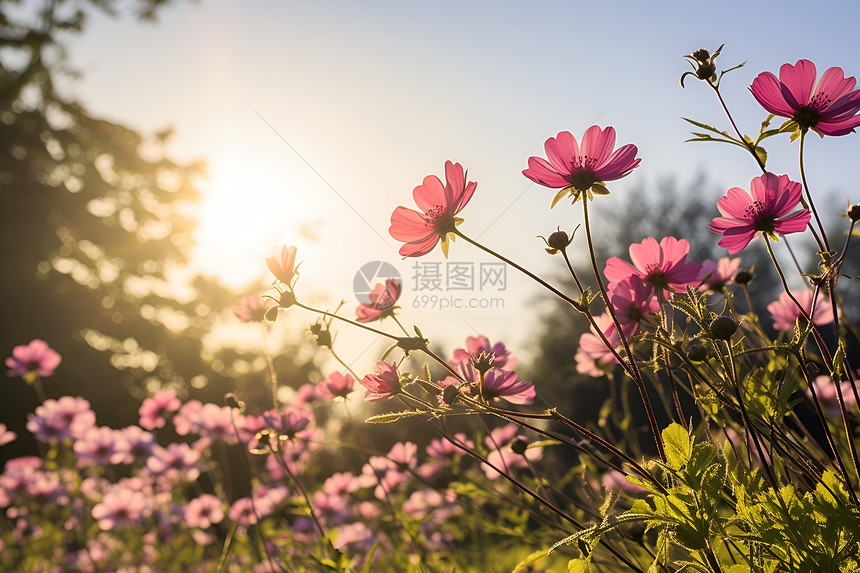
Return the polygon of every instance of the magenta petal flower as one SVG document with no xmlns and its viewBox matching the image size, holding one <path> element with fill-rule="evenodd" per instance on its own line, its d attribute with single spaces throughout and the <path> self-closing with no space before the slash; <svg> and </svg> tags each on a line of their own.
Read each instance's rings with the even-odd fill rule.
<svg viewBox="0 0 860 573">
<path fill-rule="evenodd" d="M 47 377 L 52 375 L 61 362 L 61 356 L 44 341 L 39 339 L 35 339 L 26 345 L 20 345 L 13 348 L 11 357 L 6 358 L 5 363 L 8 368 L 7 376 L 22 376 L 27 382 L 32 382 L 36 376 Z"/>
<path fill-rule="evenodd" d="M 860 90 L 854 90 L 856 82 L 854 77 L 845 78 L 843 68 L 833 67 L 826 70 L 816 84 L 817 71 L 814 64 L 808 60 L 800 60 L 793 66 L 787 63 L 781 66 L 778 79 L 772 72 L 763 72 L 757 76 L 750 87 L 753 96 L 769 113 L 794 120 L 802 131 L 812 129 L 820 134 L 835 136 L 843 135 L 853 132 L 855 127 L 860 126 Z"/>
<path fill-rule="evenodd" d="M 811 217 L 810 210 L 803 209 L 790 213 L 800 203 L 802 188 L 799 183 L 791 181 L 787 175 L 777 176 L 769 172 L 751 180 L 751 194 L 737 187 L 729 189 L 726 196 L 719 199 L 717 205 L 722 217 L 714 218 L 708 227 L 713 231 L 724 235 L 717 245 L 727 248 L 730 254 L 736 254 L 745 248 L 759 232 L 778 240 L 775 234 L 785 234 L 801 232 L 805 229 Z"/>
<path fill-rule="evenodd" d="M 638 331 L 639 325 L 647 315 L 660 311 L 659 302 L 655 294 L 653 285 L 646 282 L 639 276 L 631 276 L 615 285 L 609 294 L 610 300 L 616 316 L 624 334 L 628 337 L 632 336 Z"/>
<path fill-rule="evenodd" d="M 389 398 L 400 392 L 400 382 L 395 363 L 381 361 L 377 363 L 377 374 L 367 374 L 360 382 L 367 388 L 368 392 L 363 399 L 366 401 L 374 401 Z"/>
<path fill-rule="evenodd" d="M 448 236 L 462 220 L 456 217 L 469 201 L 477 186 L 477 182 L 467 182 L 466 174 L 460 164 L 447 161 L 445 165 L 446 183 L 444 187 L 438 177 L 431 175 L 424 178 L 423 184 L 416 187 L 412 193 L 420 212 L 399 205 L 392 214 L 389 232 L 394 239 L 405 243 L 398 252 L 405 257 L 418 257 L 429 253 L 441 239 L 443 253 L 447 256 Z"/>
<path fill-rule="evenodd" d="M 740 271 L 741 258 L 736 258 L 723 257 L 717 262 L 709 260 L 703 261 L 701 275 L 703 282 L 699 289 L 700 292 L 719 291 L 727 285 L 732 283 Z"/>
<path fill-rule="evenodd" d="M 605 194 L 602 183 L 626 177 L 642 160 L 635 157 L 638 150 L 635 145 L 627 144 L 614 151 L 616 136 L 614 127 L 608 127 L 604 130 L 597 126 L 592 126 L 585 132 L 580 145 L 569 131 L 560 132 L 556 138 L 549 138 L 544 145 L 547 159 L 531 156 L 528 161 L 529 166 L 522 174 L 538 184 L 551 188 L 564 190 L 556 196 L 553 205 L 569 191 L 577 200 L 581 193 L 590 190 Z"/>
<path fill-rule="evenodd" d="M 793 330 L 797 319 L 802 316 L 801 311 L 786 292 L 782 292 L 778 301 L 771 302 L 767 308 L 771 315 L 774 329 L 786 331 Z M 815 309 L 811 316 L 812 322 L 817 325 L 824 325 L 833 322 L 833 310 L 830 302 L 819 292 L 815 300 Z M 794 297 L 803 308 L 807 315 L 809 315 L 814 301 L 813 290 L 804 289 L 791 292 Z"/>
<path fill-rule="evenodd" d="M 613 289 L 622 281 L 632 276 L 637 276 L 644 281 L 665 291 L 682 290 L 687 286 L 698 284 L 701 267 L 700 263 L 686 261 L 690 246 L 686 240 L 667 236 L 657 243 L 656 239 L 649 237 L 639 243 L 632 244 L 628 249 L 633 265 L 617 257 L 612 257 L 607 261 L 604 273 L 610 283 L 609 288 Z"/>
<path fill-rule="evenodd" d="M 519 380 L 515 371 L 491 369 L 485 376 L 481 388 L 483 397 L 490 402 L 494 402 L 501 398 L 510 403 L 524 405 L 533 403 L 536 395 L 534 384 L 529 381 Z"/>
<path fill-rule="evenodd" d="M 251 295 L 247 295 L 242 298 L 240 304 L 233 307 L 233 312 L 240 321 L 245 323 L 254 322 L 263 322 L 266 314 L 269 309 L 277 304 L 273 299 L 266 297 Z"/>
</svg>

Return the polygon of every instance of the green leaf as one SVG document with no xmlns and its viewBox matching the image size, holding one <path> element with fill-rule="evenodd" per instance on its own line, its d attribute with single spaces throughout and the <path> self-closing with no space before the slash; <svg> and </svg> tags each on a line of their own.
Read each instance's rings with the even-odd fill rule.
<svg viewBox="0 0 860 573">
<path fill-rule="evenodd" d="M 690 436 L 687 431 L 680 424 L 674 423 L 664 429 L 662 433 L 667 461 L 671 468 L 678 470 L 684 467 L 689 460 L 692 452 L 692 445 Z"/>
<path fill-rule="evenodd" d="M 755 154 L 758 158 L 763 167 L 766 163 L 767 159 L 767 153 L 764 148 L 760 146 L 756 146 L 754 149 Z"/>
<path fill-rule="evenodd" d="M 590 554 L 588 557 L 582 558 L 573 559 L 568 562 L 568 573 L 591 573 L 591 559 Z"/>
<path fill-rule="evenodd" d="M 548 553 L 547 551 L 542 549 L 534 552 L 520 561 L 512 571 L 512 573 L 524 573 L 532 570 L 529 565 L 543 558 L 547 557 Z"/>
<path fill-rule="evenodd" d="M 371 424 L 392 423 L 404 418 L 420 415 L 425 413 L 425 411 L 419 410 L 407 410 L 403 411 L 387 413 L 376 415 L 366 419 L 365 422 Z"/>
</svg>

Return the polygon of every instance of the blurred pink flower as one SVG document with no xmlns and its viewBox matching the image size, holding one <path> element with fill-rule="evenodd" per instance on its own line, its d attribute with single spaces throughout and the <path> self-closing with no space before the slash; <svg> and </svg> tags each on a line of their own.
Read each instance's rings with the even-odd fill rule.
<svg viewBox="0 0 860 573">
<path fill-rule="evenodd" d="M 533 403 L 536 395 L 534 384 L 530 381 L 520 380 L 516 372 L 508 370 L 498 370 L 494 368 L 487 372 L 481 386 L 482 396 L 489 402 L 497 402 L 500 398 L 512 404 L 525 405 Z"/>
<path fill-rule="evenodd" d="M 390 398 L 400 392 L 400 383 L 395 362 L 390 362 L 379 361 L 376 366 L 377 370 L 377 374 L 368 374 L 361 380 L 361 384 L 365 386 L 368 391 L 363 399 L 366 401 L 372 401 Z"/>
<path fill-rule="evenodd" d="M 581 334 L 578 347 L 574 358 L 577 364 L 576 368 L 577 372 L 594 377 L 602 376 L 617 361 L 611 350 L 595 332 L 592 326 L 592 332 Z M 610 344 L 617 349 L 621 344 L 621 339 L 609 315 L 606 313 L 594 318 L 597 325 L 605 335 Z"/>
<path fill-rule="evenodd" d="M 510 474 L 514 469 L 527 467 L 529 461 L 535 461 L 542 457 L 543 448 L 527 448 L 521 453 L 515 452 L 512 448 L 513 443 L 519 441 L 523 443 L 527 441 L 524 436 L 517 435 L 520 430 L 519 426 L 512 424 L 508 424 L 492 429 L 489 435 L 484 438 L 485 445 L 491 450 L 487 456 L 487 461 L 495 466 L 498 470 L 485 463 L 481 466 L 487 478 L 493 480 L 500 477 L 499 470 Z"/>
<path fill-rule="evenodd" d="M 9 369 L 6 376 L 22 376 L 27 382 L 32 382 L 36 376 L 47 377 L 52 375 L 61 362 L 61 356 L 44 341 L 39 339 L 35 339 L 26 345 L 20 345 L 13 348 L 11 357 L 6 357 L 5 364 Z"/>
<path fill-rule="evenodd" d="M 104 466 L 126 462 L 130 455 L 130 446 L 122 431 L 103 426 L 101 427 L 91 427 L 75 440 L 73 447 L 78 459 L 78 467 L 84 467 L 95 465 Z"/>
<path fill-rule="evenodd" d="M 434 459 L 442 461 L 449 459 L 454 456 L 464 453 L 460 448 L 445 437 L 438 439 L 432 439 L 426 449 L 427 454 Z M 468 448 L 473 449 L 475 444 L 462 432 L 454 433 L 454 438 L 461 444 Z"/>
<path fill-rule="evenodd" d="M 349 373 L 345 374 L 336 371 L 331 373 L 328 377 L 317 385 L 317 390 L 321 396 L 328 399 L 341 398 L 345 398 L 354 390 L 355 380 Z"/>
<path fill-rule="evenodd" d="M 401 294 L 402 290 L 402 283 L 397 279 L 387 278 L 385 284 L 379 283 L 376 284 L 368 295 L 369 302 L 360 304 L 356 309 L 357 321 L 363 323 L 369 322 L 392 315 L 397 307 L 395 305 Z"/>
<path fill-rule="evenodd" d="M 294 246 L 283 245 L 280 252 L 280 256 L 274 254 L 266 258 L 266 264 L 277 280 L 291 288 L 293 279 L 297 273 L 295 262 L 297 252 L 297 248 Z"/>
<path fill-rule="evenodd" d="M 225 516 L 221 500 L 215 496 L 210 494 L 203 494 L 189 501 L 185 508 L 184 515 L 185 524 L 190 528 L 200 528 L 205 529 L 214 524 L 218 524 L 223 520 Z"/>
<path fill-rule="evenodd" d="M 617 284 L 633 275 L 656 287 L 665 291 L 684 290 L 685 286 L 697 284 L 701 267 L 698 263 L 686 260 L 690 247 L 686 240 L 672 237 L 664 237 L 659 244 L 655 238 L 649 237 L 639 243 L 634 243 L 628 248 L 632 264 L 617 257 L 612 257 L 607 261 L 604 273 L 609 282 L 609 290 L 614 289 Z"/>
<path fill-rule="evenodd" d="M 271 298 L 254 295 L 247 295 L 242 298 L 240 304 L 233 307 L 233 311 L 235 315 L 240 321 L 245 323 L 256 322 L 263 322 L 267 311 L 277 303 Z"/>
<path fill-rule="evenodd" d="M 169 443 L 166 448 L 156 445 L 151 456 L 147 460 L 147 469 L 155 475 L 172 482 L 183 480 L 194 481 L 200 476 L 200 469 L 197 464 L 201 458 L 201 452 L 184 443 Z"/>
<path fill-rule="evenodd" d="M 293 437 L 299 432 L 307 427 L 311 420 L 311 414 L 306 410 L 293 406 L 287 406 L 279 411 L 269 410 L 263 413 L 263 417 L 266 422 L 267 426 L 281 436 L 289 437 Z"/>
<path fill-rule="evenodd" d="M 527 169 L 522 172 L 524 176 L 541 185 L 551 188 L 568 190 L 576 199 L 582 193 L 598 185 L 624 177 L 640 164 L 641 159 L 635 157 L 638 150 L 635 145 L 627 144 L 614 151 L 616 136 L 614 127 L 608 127 L 604 130 L 595 125 L 587 129 L 580 144 L 570 132 L 564 131 L 559 133 L 556 138 L 549 138 L 545 143 L 545 152 L 548 160 L 534 156 L 529 158 Z"/>
<path fill-rule="evenodd" d="M 0 446 L 4 445 L 13 441 L 17 438 L 17 434 L 14 432 L 9 430 L 5 424 L 0 423 Z"/>
<path fill-rule="evenodd" d="M 42 405 L 37 407 L 34 414 L 29 414 L 26 427 L 39 441 L 48 442 L 53 439 L 61 441 L 67 438 L 80 438 L 86 430 L 95 424 L 96 417 L 87 400 L 79 397 L 63 396 L 56 400 L 48 399 Z"/>
<path fill-rule="evenodd" d="M 787 63 L 781 66 L 778 79 L 772 72 L 763 72 L 756 77 L 750 87 L 753 96 L 769 113 L 794 120 L 803 131 L 810 129 L 824 135 L 837 136 L 851 133 L 860 123 L 860 118 L 857 114 L 860 109 L 860 90 L 854 90 L 856 82 L 854 77 L 845 78 L 843 68 L 833 67 L 826 70 L 816 84 L 817 71 L 813 62 L 804 59 L 799 61 L 793 66 Z"/>
<path fill-rule="evenodd" d="M 777 301 L 771 302 L 767 308 L 771 315 L 774 329 L 784 331 L 793 330 L 797 319 L 802 316 L 800 310 L 791 299 L 787 293 L 783 292 Z M 833 310 L 830 302 L 819 292 L 815 302 L 815 310 L 811 316 L 813 324 L 820 325 L 833 323 Z M 811 289 L 791 290 L 792 294 L 808 315 L 812 308 L 814 293 Z"/>
<path fill-rule="evenodd" d="M 424 178 L 423 183 L 413 190 L 413 197 L 420 211 L 398 206 L 391 215 L 390 235 L 395 239 L 405 243 L 399 250 L 400 255 L 407 257 L 418 257 L 429 253 L 441 239 L 443 253 L 447 256 L 448 236 L 462 220 L 456 216 L 465 206 L 471 198 L 476 188 L 477 182 L 467 182 L 465 172 L 460 164 L 447 161 L 445 165 L 446 183 L 444 187 L 438 177 L 431 175 Z"/>
<path fill-rule="evenodd" d="M 361 522 L 355 522 L 340 527 L 334 532 L 332 544 L 337 550 L 344 550 L 348 546 L 352 546 L 364 552 L 368 551 L 373 545 L 376 535 L 371 528 Z"/>
<path fill-rule="evenodd" d="M 704 281 L 700 288 L 700 292 L 719 291 L 725 286 L 732 283 L 740 270 L 741 258 L 736 258 L 722 257 L 716 262 L 709 260 L 705 260 L 702 265 L 701 276 Z"/>
<path fill-rule="evenodd" d="M 611 491 L 622 492 L 634 494 L 639 493 L 647 493 L 647 490 L 627 480 L 626 475 L 619 471 L 613 469 L 605 473 L 601 481 L 604 488 Z"/>
<path fill-rule="evenodd" d="M 764 234 L 772 238 L 777 234 L 785 234 L 801 232 L 805 229 L 811 217 L 811 212 L 805 208 L 789 214 L 801 201 L 802 188 L 800 184 L 789 180 L 787 175 L 777 176 L 769 172 L 751 180 L 751 194 L 738 187 L 729 189 L 726 196 L 719 199 L 717 205 L 722 217 L 714 218 L 708 227 L 713 231 L 723 235 L 717 245 L 727 248 L 730 254 L 736 254 L 743 250 L 757 234 Z"/>
<path fill-rule="evenodd" d="M 164 414 L 178 410 L 182 405 L 175 390 L 171 389 L 165 389 L 157 392 L 151 397 L 144 399 L 138 411 L 140 417 L 139 422 L 140 426 L 149 430 L 163 427 L 165 424 Z"/>
<path fill-rule="evenodd" d="M 121 487 L 113 487 L 105 494 L 101 502 L 95 505 L 92 510 L 92 517 L 97 520 L 100 529 L 108 531 L 116 528 L 140 523 L 149 512 L 149 502 L 143 492 Z"/>
</svg>

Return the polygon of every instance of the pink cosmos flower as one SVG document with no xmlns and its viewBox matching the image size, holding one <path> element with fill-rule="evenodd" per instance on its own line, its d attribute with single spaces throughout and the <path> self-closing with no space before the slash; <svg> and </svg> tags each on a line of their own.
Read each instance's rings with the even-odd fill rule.
<svg viewBox="0 0 860 573">
<path fill-rule="evenodd" d="M 456 216 L 465 206 L 471 198 L 476 188 L 477 182 L 468 182 L 463 167 L 448 160 L 445 165 L 446 181 L 445 187 L 435 175 L 424 177 L 423 184 L 416 187 L 413 192 L 413 197 L 420 211 L 416 211 L 399 205 L 392 214 L 389 232 L 394 239 L 405 243 L 399 250 L 400 255 L 407 257 L 418 257 L 429 253 L 441 239 L 443 253 L 447 256 L 448 244 L 448 237 L 462 220 Z"/>
<path fill-rule="evenodd" d="M 614 127 L 608 127 L 604 130 L 595 125 L 590 127 L 583 135 L 581 145 L 569 131 L 560 132 L 557 137 L 547 139 L 544 146 L 548 161 L 539 157 L 530 157 L 528 161 L 529 167 L 522 172 L 526 177 L 543 186 L 563 190 L 556 197 L 553 205 L 568 192 L 577 200 L 581 193 L 589 190 L 601 194 L 607 193 L 602 183 L 623 178 L 639 165 L 641 159 L 635 157 L 638 150 L 635 145 L 627 144 L 614 151 L 616 136 Z"/>
<path fill-rule="evenodd" d="M 353 390 L 355 383 L 355 379 L 348 373 L 344 375 L 339 372 L 332 372 L 327 379 L 321 382 L 317 386 L 317 390 L 321 396 L 328 399 L 341 398 L 345 399 Z"/>
<path fill-rule="evenodd" d="M 732 283 L 740 270 L 741 258 L 736 258 L 723 257 L 717 262 L 709 260 L 703 261 L 701 275 L 704 281 L 699 289 L 702 293 L 710 291 L 715 292 L 719 291 L 725 286 Z"/>
<path fill-rule="evenodd" d="M 107 531 L 120 527 L 140 523 L 150 510 L 149 503 L 143 492 L 123 487 L 114 487 L 105 494 L 101 502 L 92 508 L 92 517 L 97 520 L 100 528 Z"/>
<path fill-rule="evenodd" d="M 614 256 L 607 261 L 604 273 L 609 282 L 609 289 L 613 290 L 620 282 L 632 276 L 637 276 L 646 282 L 665 291 L 668 299 L 671 290 L 684 290 L 685 286 L 698 284 L 701 267 L 697 262 L 687 262 L 686 258 L 690 249 L 689 243 L 684 239 L 679 240 L 673 237 L 665 237 L 658 244 L 655 238 L 649 237 L 639 243 L 633 244 L 628 248 L 632 264 Z"/>
<path fill-rule="evenodd" d="M 508 424 L 494 429 L 484 439 L 485 445 L 491 450 L 487 456 L 487 460 L 497 468 L 507 473 L 511 473 L 514 469 L 528 467 L 528 461 L 534 461 L 542 458 L 542 448 L 527 448 L 522 454 L 515 452 L 512 448 L 512 443 L 519 440 L 526 442 L 525 436 L 517 436 L 520 428 L 514 424 Z M 484 463 L 482 468 L 487 478 L 493 480 L 501 476 L 498 471 Z"/>
<path fill-rule="evenodd" d="M 78 459 L 78 467 L 84 467 L 95 465 L 102 466 L 123 463 L 130 457 L 130 445 L 122 431 L 103 426 L 101 427 L 91 427 L 76 440 L 73 447 Z"/>
<path fill-rule="evenodd" d="M 857 114 L 860 109 L 860 90 L 854 90 L 856 82 L 854 77 L 845 78 L 843 68 L 833 67 L 826 70 L 816 84 L 817 69 L 810 60 L 800 60 L 793 66 L 787 63 L 781 66 L 778 79 L 772 72 L 763 72 L 757 76 L 750 87 L 753 96 L 769 113 L 794 120 L 802 131 L 810 129 L 824 135 L 838 136 L 854 132 L 854 128 L 860 125 L 860 118 Z"/>
<path fill-rule="evenodd" d="M 35 339 L 26 345 L 20 345 L 13 348 L 11 357 L 6 358 L 5 363 L 8 368 L 7 377 L 22 376 L 27 382 L 32 382 L 36 376 L 47 377 L 52 375 L 61 362 L 61 357 L 57 352 L 50 348 L 44 340 Z"/>
<path fill-rule="evenodd" d="M 49 399 L 36 409 L 34 414 L 29 414 L 26 427 L 39 441 L 48 442 L 53 439 L 61 441 L 67 438 L 80 438 L 95 422 L 96 418 L 88 400 L 78 397 L 64 396 L 56 400 Z"/>
<path fill-rule="evenodd" d="M 655 313 L 660 310 L 659 302 L 654 295 L 654 285 L 645 282 L 640 276 L 631 276 L 617 283 L 609 293 L 609 298 L 623 332 L 628 337 L 633 336 L 638 330 L 640 324 L 647 315 Z"/>
<path fill-rule="evenodd" d="M 5 424 L 0 423 L 0 446 L 4 445 L 13 441 L 17 438 L 17 434 L 14 432 L 9 430 Z"/>
<path fill-rule="evenodd" d="M 377 283 L 368 295 L 369 302 L 360 304 L 356 309 L 357 321 L 364 323 L 369 322 L 392 315 L 394 311 L 397 307 L 395 305 L 401 294 L 402 289 L 402 285 L 399 280 L 388 278 L 384 285 L 381 283 Z"/>
<path fill-rule="evenodd" d="M 221 500 L 213 495 L 209 494 L 203 494 L 198 497 L 188 502 L 184 512 L 184 518 L 187 526 L 191 528 L 200 528 L 205 529 L 214 524 L 220 523 L 225 517 Z"/>
<path fill-rule="evenodd" d="M 836 383 L 829 375 L 821 375 L 814 378 L 815 393 L 823 409 L 833 416 L 839 413 L 839 406 L 836 388 Z M 852 405 L 856 404 L 851 382 L 847 380 L 842 380 L 839 384 L 845 404 Z M 806 391 L 811 400 L 813 394 L 808 387 Z"/>
<path fill-rule="evenodd" d="M 617 361 L 611 350 L 595 332 L 592 326 L 592 331 L 581 335 L 577 351 L 574 357 L 577 364 L 577 372 L 594 377 L 602 376 Z M 608 312 L 594 318 L 597 325 L 605 335 L 612 346 L 617 349 L 621 346 L 621 339 Z"/>
<path fill-rule="evenodd" d="M 263 417 L 269 427 L 281 436 L 292 437 L 302 430 L 307 427 L 311 420 L 310 412 L 294 406 L 286 406 L 280 411 L 269 410 L 263 413 Z"/>
<path fill-rule="evenodd" d="M 784 331 L 793 330 L 797 319 L 802 316 L 800 309 L 795 304 L 786 292 L 782 292 L 778 301 L 771 302 L 767 308 L 771 315 L 774 329 Z M 825 325 L 833 322 L 833 312 L 831 304 L 819 291 L 815 304 L 815 309 L 811 316 L 813 323 L 817 325 Z M 814 295 L 812 290 L 805 289 L 790 292 L 803 308 L 808 316 L 812 308 Z"/>
<path fill-rule="evenodd" d="M 601 481 L 604 488 L 611 491 L 622 492 L 634 494 L 647 492 L 645 489 L 627 480 L 626 475 L 620 471 L 612 469 L 605 474 L 604 475 Z"/>
<path fill-rule="evenodd" d="M 288 286 L 292 286 L 292 282 L 297 273 L 295 262 L 297 252 L 297 248 L 293 246 L 282 245 L 280 256 L 272 255 L 266 258 L 266 265 L 276 278 L 282 283 Z"/>
<path fill-rule="evenodd" d="M 776 240 L 775 234 L 786 234 L 804 231 L 811 217 L 810 211 L 804 208 L 789 214 L 799 203 L 801 199 L 802 188 L 799 183 L 790 181 L 787 175 L 777 176 L 769 172 L 751 180 L 751 195 L 737 187 L 729 189 L 726 196 L 719 199 L 717 205 L 722 217 L 714 218 L 709 227 L 712 231 L 724 234 L 718 245 L 727 248 L 730 254 L 737 254 L 745 248 L 757 234 L 764 234 Z"/>
<path fill-rule="evenodd" d="M 272 298 L 253 295 L 247 295 L 242 298 L 240 304 L 233 307 L 233 312 L 240 321 L 245 323 L 254 322 L 263 322 L 267 311 L 277 304 Z"/>
<path fill-rule="evenodd" d="M 377 363 L 377 374 L 367 374 L 360 382 L 367 388 L 368 392 L 363 399 L 366 401 L 372 401 L 390 398 L 400 392 L 400 387 L 399 376 L 394 362 L 387 362 L 381 361 Z"/>
<path fill-rule="evenodd" d="M 502 342 L 491 344 L 487 336 L 482 335 L 477 336 L 469 336 L 466 340 L 465 349 L 459 348 L 454 350 L 451 365 L 456 368 L 462 363 L 470 363 L 473 357 L 483 354 L 492 355 L 493 359 L 492 366 L 499 369 L 515 367 L 518 362 L 516 358 L 512 357 L 510 352 Z"/>
<path fill-rule="evenodd" d="M 165 389 L 157 392 L 151 397 L 145 399 L 140 407 L 138 412 L 140 417 L 139 423 L 141 427 L 151 430 L 165 426 L 164 414 L 178 410 L 182 405 L 175 390 L 171 389 Z"/>
<path fill-rule="evenodd" d="M 533 404 L 536 394 L 534 384 L 529 381 L 519 380 L 515 371 L 491 369 L 485 376 L 481 388 L 482 395 L 489 402 L 498 402 L 499 399 L 503 399 L 510 403 L 524 405 Z"/>
</svg>

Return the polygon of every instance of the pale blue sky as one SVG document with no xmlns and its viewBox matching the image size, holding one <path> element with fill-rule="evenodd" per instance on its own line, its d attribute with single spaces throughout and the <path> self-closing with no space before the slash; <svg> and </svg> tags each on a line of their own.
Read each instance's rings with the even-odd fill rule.
<svg viewBox="0 0 860 573">
<path fill-rule="evenodd" d="M 334 1 L 298 2 L 204 0 L 198 3 L 179 2 L 163 11 L 156 26 L 98 16 L 70 48 L 71 61 L 84 75 L 69 88 L 94 112 L 150 132 L 170 124 L 177 129 L 172 149 L 179 158 L 209 158 L 214 180 L 208 184 L 196 266 L 240 284 L 265 271 L 262 260 L 278 243 L 297 243 L 305 283 L 327 291 L 326 302 L 350 297 L 353 273 L 365 261 L 380 259 L 396 263 L 409 283 L 411 261 L 401 261 L 387 232 L 389 214 L 397 204 L 411 205 L 411 191 L 427 173 L 441 174 L 445 159 L 461 162 L 478 185 L 461 229 L 533 268 L 551 274 L 560 260 L 546 256 L 535 236 L 578 224 L 580 211 L 562 203 L 550 212 L 551 191 L 532 185 L 520 174 L 530 155 L 542 155 L 544 139 L 567 129 L 578 137 L 592 124 L 615 126 L 619 144 L 635 143 L 643 163 L 631 176 L 610 186 L 614 194 L 600 201 L 628 201 L 627 189 L 675 174 L 682 182 L 705 170 L 720 187 L 747 186 L 757 170 L 751 159 L 729 146 L 684 143 L 690 132 L 681 115 L 729 128 L 710 90 L 692 80 L 683 91 L 677 80 L 690 66 L 680 57 L 698 48 L 726 45 L 718 62 L 723 68 L 747 60 L 747 66 L 726 76 L 722 89 L 743 131 L 752 132 L 766 115 L 746 89 L 756 74 L 805 57 L 823 69 L 841 65 L 849 76 L 860 74 L 860 38 L 856 30 L 860 8 L 857 2 L 736 2 L 472 2 Z M 521 345 L 536 328 L 527 303 L 534 289 L 510 270 L 504 311 L 407 311 L 404 319 L 453 344 L 477 331 Z M 809 141 L 809 171 L 815 190 L 839 191 L 857 201 L 860 134 Z M 797 178 L 796 147 L 783 138 L 769 140 L 770 169 Z M 486 261 L 459 242 L 451 250 L 451 261 Z M 301 230 L 309 225 L 318 237 L 314 242 Z M 404 304 L 418 295 L 406 289 Z M 427 261 L 443 261 L 438 250 Z M 460 335 L 441 336 L 454 328 Z"/>
</svg>

